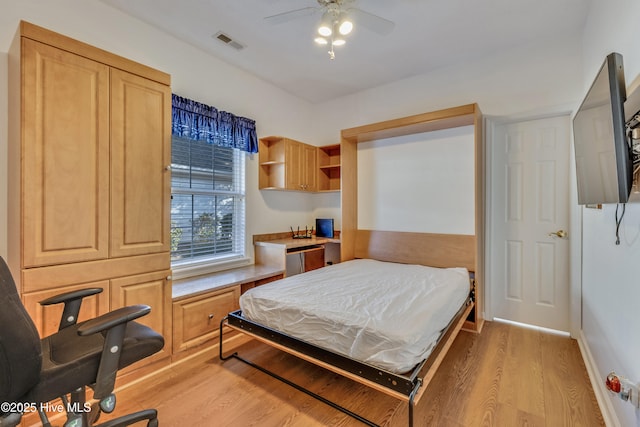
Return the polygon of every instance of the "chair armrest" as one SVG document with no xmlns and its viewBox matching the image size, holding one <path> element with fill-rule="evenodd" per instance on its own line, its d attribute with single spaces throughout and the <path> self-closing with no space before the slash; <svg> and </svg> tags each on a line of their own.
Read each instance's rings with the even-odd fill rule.
<svg viewBox="0 0 640 427">
<path fill-rule="evenodd" d="M 97 294 L 103 292 L 103 288 L 88 288 L 86 289 L 82 289 L 61 294 L 48 298 L 39 302 L 39 304 L 44 306 L 48 305 L 57 304 L 63 302 L 67 302 L 78 299 Z"/>
<path fill-rule="evenodd" d="M 82 301 L 84 297 L 90 296 L 101 293 L 104 290 L 101 288 L 87 288 L 56 295 L 41 301 L 39 303 L 44 306 L 61 303 L 65 303 L 58 330 L 61 330 L 77 323 Z"/>
<path fill-rule="evenodd" d="M 98 332 L 102 332 L 113 328 L 118 325 L 134 320 L 149 313 L 151 309 L 148 305 L 134 305 L 120 308 L 90 320 L 82 324 L 77 331 L 80 336 L 90 335 Z"/>
<path fill-rule="evenodd" d="M 104 399 L 112 393 L 115 385 L 116 376 L 123 347 L 127 324 L 131 321 L 149 313 L 151 309 L 148 305 L 135 305 L 120 308 L 85 322 L 77 328 L 78 335 L 83 336 L 100 333 L 104 336 L 104 341 L 102 353 L 94 387 L 94 398 L 100 400 Z"/>
</svg>

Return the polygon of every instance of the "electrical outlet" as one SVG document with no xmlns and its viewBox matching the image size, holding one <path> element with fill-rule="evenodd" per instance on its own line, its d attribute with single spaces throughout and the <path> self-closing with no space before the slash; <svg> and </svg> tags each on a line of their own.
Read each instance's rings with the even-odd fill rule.
<svg viewBox="0 0 640 427">
<path fill-rule="evenodd" d="M 622 378 L 621 383 L 621 391 L 620 396 L 622 399 L 627 401 L 637 408 L 640 407 L 639 390 L 638 384 L 634 383 L 626 378 Z"/>
<path fill-rule="evenodd" d="M 613 393 L 618 394 L 621 399 L 628 402 L 637 408 L 640 408 L 640 385 L 628 379 L 616 374 L 615 372 L 611 372 L 606 379 L 606 387 Z"/>
</svg>

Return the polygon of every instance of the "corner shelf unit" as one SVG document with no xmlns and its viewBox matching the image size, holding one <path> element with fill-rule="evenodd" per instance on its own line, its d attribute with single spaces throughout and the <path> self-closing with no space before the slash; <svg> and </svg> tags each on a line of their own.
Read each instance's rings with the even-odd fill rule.
<svg viewBox="0 0 640 427">
<path fill-rule="evenodd" d="M 336 144 L 320 147 L 318 147 L 318 192 L 325 192 L 340 191 L 341 187 L 341 153 L 340 144 Z"/>
<path fill-rule="evenodd" d="M 307 144 L 281 136 L 268 136 L 259 139 L 259 190 L 281 190 L 315 192 L 339 192 L 341 188 L 341 144 L 336 144 L 318 147 Z"/>
<path fill-rule="evenodd" d="M 285 189 L 285 149 L 284 138 L 280 137 L 267 137 L 259 139 L 259 189 Z"/>
</svg>

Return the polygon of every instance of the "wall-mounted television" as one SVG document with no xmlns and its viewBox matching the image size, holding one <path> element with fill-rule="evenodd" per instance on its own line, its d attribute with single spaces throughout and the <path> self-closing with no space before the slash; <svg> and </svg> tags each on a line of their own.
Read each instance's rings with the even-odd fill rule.
<svg viewBox="0 0 640 427">
<path fill-rule="evenodd" d="M 626 98 L 625 81 L 622 56 L 617 53 L 611 53 L 607 57 L 573 119 L 573 126 L 578 195 L 578 204 L 627 203 L 632 185 L 632 158 L 625 130 L 624 102 Z"/>
</svg>

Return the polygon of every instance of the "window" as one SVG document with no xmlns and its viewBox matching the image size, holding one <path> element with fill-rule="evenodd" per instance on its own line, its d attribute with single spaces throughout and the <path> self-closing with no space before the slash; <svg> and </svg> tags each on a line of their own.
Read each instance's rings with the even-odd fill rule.
<svg viewBox="0 0 640 427">
<path fill-rule="evenodd" d="M 172 174 L 171 183 L 172 191 L 171 214 L 171 259 L 173 268 L 190 267 L 207 264 L 243 259 L 245 255 L 245 153 L 238 149 L 218 146 L 202 140 L 194 140 L 180 136 L 172 135 Z"/>
</svg>

